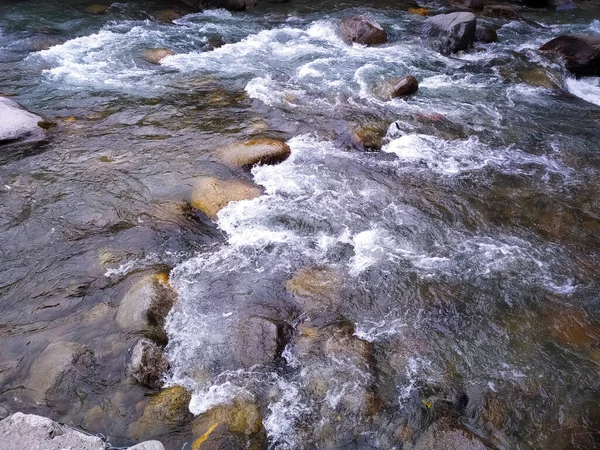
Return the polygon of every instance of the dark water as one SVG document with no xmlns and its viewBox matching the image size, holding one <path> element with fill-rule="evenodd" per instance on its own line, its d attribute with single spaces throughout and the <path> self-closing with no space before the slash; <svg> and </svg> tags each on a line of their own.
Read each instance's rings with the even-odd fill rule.
<svg viewBox="0 0 600 450">
<path fill-rule="evenodd" d="M 110 436 L 112 442 L 132 442 L 127 425 L 138 419 L 147 391 L 126 380 L 127 351 L 138 338 L 119 331 L 113 316 L 132 276 L 147 269 L 172 268 L 170 280 L 180 297 L 168 320 L 169 382 L 192 389 L 191 413 L 200 414 L 217 404 L 241 397 L 259 404 L 271 448 L 401 448 L 400 429 L 417 439 L 445 409 L 492 448 L 593 448 L 599 445 L 600 411 L 599 205 L 600 85 L 597 79 L 573 80 L 536 48 L 563 32 L 600 33 L 599 11 L 593 4 L 561 14 L 529 10 L 524 14 L 545 27 L 485 18 L 478 21 L 498 27 L 499 41 L 450 58 L 437 53 L 414 31 L 423 18 L 407 13 L 408 4 L 372 6 L 341 2 L 265 5 L 238 15 L 219 10 L 188 15 L 169 25 L 151 20 L 163 7 L 157 2 L 113 3 L 104 15 L 89 15 L 79 3 L 30 1 L 0 5 L 0 91 L 58 123 L 44 142 L 0 149 L 0 404 L 11 410 L 35 411 Z M 88 346 L 94 361 L 40 405 L 34 404 L 26 388 L 31 364 L 48 343 L 60 339 Z M 292 325 L 293 333 L 279 361 L 245 369 L 236 364 L 236 330 L 254 315 Z M 187 206 L 195 183 L 203 175 L 254 180 L 265 188 L 264 196 L 225 207 L 216 224 Z M 221 165 L 213 150 L 253 135 L 287 140 L 293 155 L 281 165 L 256 167 L 251 174 Z M 387 29 L 390 43 L 376 48 L 347 47 L 336 34 L 337 19 L 357 13 L 369 14 Z M 324 352 L 307 351 L 301 324 L 339 322 L 342 318 L 355 325 L 354 337 Z M 305 270 L 326 280 L 330 304 L 308 307 L 290 293 L 289 279 Z M 373 91 L 378 82 L 410 73 L 419 78 L 419 93 L 407 100 L 381 101 Z M 352 129 L 365 124 L 388 128 L 382 152 L 358 152 L 349 142 Z M 558 72 L 563 89 L 531 86 L 526 75 L 541 66 Z M 143 60 L 144 49 L 164 46 L 177 53 L 154 66 Z M 180 448 L 189 431 L 175 428 L 159 436 L 169 447 Z M 227 44 L 211 52 L 202 52 L 203 45 L 220 37 Z M 99 405 L 109 420 L 89 420 L 91 410 Z M 369 365 L 354 347 L 369 348 Z M 376 396 L 377 409 L 365 406 Z"/>
</svg>

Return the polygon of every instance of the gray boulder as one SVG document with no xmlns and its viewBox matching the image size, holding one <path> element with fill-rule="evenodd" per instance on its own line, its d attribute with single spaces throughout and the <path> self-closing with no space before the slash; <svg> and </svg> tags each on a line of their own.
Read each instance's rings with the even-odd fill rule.
<svg viewBox="0 0 600 450">
<path fill-rule="evenodd" d="M 356 16 L 341 20 L 339 27 L 342 40 L 348 44 L 357 43 L 365 45 L 377 45 L 387 42 L 387 34 L 379 24 L 363 16 Z"/>
<path fill-rule="evenodd" d="M 42 117 L 34 114 L 26 110 L 16 102 L 5 97 L 0 97 L 0 144 L 6 142 L 24 139 L 41 139 L 44 135 L 44 130 L 37 123 L 43 121 Z"/>
<path fill-rule="evenodd" d="M 25 414 L 18 412 L 0 421 L 0 449 L 6 450 L 105 450 L 104 442 L 98 437 L 86 435 L 75 430 L 59 424 L 47 418 L 31 414 Z"/>
<path fill-rule="evenodd" d="M 559 55 L 564 59 L 566 69 L 577 77 L 590 76 L 600 76 L 600 35 L 569 34 L 555 38 L 542 46 L 540 50 L 550 52 Z"/>
<path fill-rule="evenodd" d="M 469 12 L 454 12 L 456 13 L 438 15 L 431 17 L 424 22 L 425 30 L 426 35 L 433 39 L 434 45 L 441 53 L 452 53 L 470 48 L 475 40 L 476 26 L 476 16 Z"/>
</svg>

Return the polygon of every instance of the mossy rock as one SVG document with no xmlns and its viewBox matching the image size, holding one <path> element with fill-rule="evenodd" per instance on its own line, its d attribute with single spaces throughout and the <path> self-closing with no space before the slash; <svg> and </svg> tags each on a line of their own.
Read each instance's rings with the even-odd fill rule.
<svg viewBox="0 0 600 450">
<path fill-rule="evenodd" d="M 132 437 L 136 439 L 145 439 L 159 435 L 170 429 L 173 425 L 186 423 L 192 419 L 193 417 L 189 410 L 189 405 L 191 398 L 191 393 L 182 386 L 176 385 L 163 390 L 153 397 L 144 408 L 143 412 L 139 420 L 129 427 L 129 432 Z"/>
<path fill-rule="evenodd" d="M 244 447 L 257 450 L 266 447 L 266 432 L 263 425 L 261 411 L 255 403 L 241 398 L 236 398 L 231 403 L 218 405 L 197 417 L 192 424 L 193 433 L 196 437 L 192 445 L 192 449 L 199 450 L 218 448 L 223 441 L 235 441 L 247 443 Z"/>
<path fill-rule="evenodd" d="M 380 125 L 368 125 L 366 126 L 361 126 L 354 129 L 351 135 L 352 142 L 359 150 L 374 151 L 380 150 L 383 144 L 383 140 L 387 132 L 387 127 Z"/>
<path fill-rule="evenodd" d="M 222 149 L 217 152 L 219 159 L 231 166 L 249 168 L 258 164 L 276 164 L 282 162 L 289 157 L 291 151 L 289 146 L 285 142 L 273 139 L 265 138 L 256 138 L 251 140 L 234 144 Z"/>
<path fill-rule="evenodd" d="M 239 180 L 225 180 L 212 177 L 204 177 L 197 182 L 191 200 L 191 205 L 205 214 L 212 219 L 216 219 L 219 211 L 233 201 L 249 200 L 260 196 L 262 192 L 261 188 L 251 183 Z"/>
<path fill-rule="evenodd" d="M 538 67 L 518 73 L 521 80 L 530 85 L 537 87 L 542 87 L 550 89 L 561 89 L 562 85 L 561 76 L 557 72 L 547 68 L 541 67 Z"/>
</svg>

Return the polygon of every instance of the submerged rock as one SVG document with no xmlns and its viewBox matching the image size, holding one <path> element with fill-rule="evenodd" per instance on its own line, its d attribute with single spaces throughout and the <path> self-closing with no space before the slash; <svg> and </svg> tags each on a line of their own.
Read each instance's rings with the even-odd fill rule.
<svg viewBox="0 0 600 450">
<path fill-rule="evenodd" d="M 250 317 L 239 324 L 235 339 L 231 344 L 231 348 L 233 351 L 233 358 L 237 367 L 249 368 L 255 365 L 264 365 L 273 363 L 279 355 L 284 346 L 285 342 L 284 330 L 280 328 L 273 322 L 267 319 L 260 317 Z"/>
<path fill-rule="evenodd" d="M 260 410 L 256 404 L 248 400 L 239 397 L 226 404 L 217 405 L 194 419 L 192 426 L 193 432 L 196 437 L 192 445 L 192 450 L 201 450 L 225 448 L 242 448 L 259 449 L 264 448 L 266 441 L 266 434 Z M 236 442 L 241 443 L 232 447 L 223 447 L 223 445 Z"/>
<path fill-rule="evenodd" d="M 468 12 L 457 12 L 455 13 L 437 15 L 430 18 L 425 21 L 425 31 L 428 36 L 434 39 L 434 44 L 441 52 L 445 53 L 449 52 L 453 53 L 461 50 L 465 50 L 471 47 L 475 39 L 476 23 L 476 16 Z"/>
<path fill-rule="evenodd" d="M 86 348 L 76 342 L 57 341 L 50 344 L 42 351 L 29 370 L 29 379 L 25 382 L 25 387 L 30 390 L 34 399 L 38 403 L 45 403 L 46 395 L 49 390 L 55 386 L 63 374 L 70 370 L 74 365 L 79 356 L 86 352 Z"/>
<path fill-rule="evenodd" d="M 248 182 L 239 180 L 225 180 L 212 177 L 202 177 L 196 184 L 191 201 L 191 205 L 205 214 L 212 219 L 216 219 L 219 211 L 233 201 L 249 200 L 257 197 L 261 195 L 262 191 L 258 186 Z"/>
<path fill-rule="evenodd" d="M 544 87 L 550 89 L 561 89 L 562 83 L 560 74 L 550 69 L 542 67 L 537 67 L 519 73 L 519 77 L 525 82 L 533 86 L 540 87 Z"/>
<path fill-rule="evenodd" d="M 561 56 L 565 61 L 565 65 L 566 69 L 577 77 L 590 76 L 600 76 L 600 35 L 569 34 L 555 38 L 540 47 L 540 51 L 547 51 Z"/>
<path fill-rule="evenodd" d="M 387 34 L 380 25 L 364 16 L 355 16 L 357 17 L 346 18 L 341 20 L 339 27 L 342 40 L 348 44 L 357 43 L 365 45 L 377 45 L 387 42 Z"/>
<path fill-rule="evenodd" d="M 411 14 L 423 16 L 429 16 L 430 12 L 430 10 L 426 8 L 409 8 L 408 11 Z"/>
<path fill-rule="evenodd" d="M 265 138 L 258 138 L 234 144 L 227 147 L 217 152 L 220 159 L 230 166 L 243 167 L 248 169 L 257 164 L 276 164 L 281 162 L 288 158 L 291 153 L 290 147 L 285 142 L 273 139 Z"/>
<path fill-rule="evenodd" d="M 0 421 L 0 449 L 5 450 L 32 450 L 36 449 L 53 450 L 75 449 L 80 450 L 105 450 L 105 444 L 99 437 L 86 435 L 68 427 L 59 424 L 47 418 L 31 414 L 25 414 L 18 412 Z"/>
<path fill-rule="evenodd" d="M 300 270 L 290 279 L 286 282 L 286 289 L 289 293 L 294 294 L 296 300 L 305 312 L 317 310 L 318 311 L 334 310 L 342 304 L 343 284 L 343 279 L 340 273 L 333 269 L 325 267 L 308 267 Z"/>
<path fill-rule="evenodd" d="M 137 439 L 150 437 L 159 435 L 175 425 L 185 423 L 192 419 L 192 415 L 189 410 L 189 403 L 191 399 L 191 393 L 181 386 L 177 385 L 163 390 L 151 399 L 144 409 L 140 419 L 129 427 L 129 431 L 131 436 Z"/>
<path fill-rule="evenodd" d="M 144 276 L 132 285 L 122 300 L 117 311 L 116 321 L 121 329 L 146 334 L 160 342 L 166 342 L 166 334 L 163 327 L 165 319 L 175 301 L 177 296 L 168 283 L 168 277 L 166 272 Z"/>
<path fill-rule="evenodd" d="M 490 27 L 485 27 L 477 26 L 476 31 L 475 37 L 476 41 L 486 43 L 490 43 L 497 42 L 498 38 L 496 30 Z"/>
<path fill-rule="evenodd" d="M 406 450 L 488 450 L 489 448 L 474 434 L 454 425 L 451 420 L 440 420 L 429 426 L 423 435 L 419 438 L 414 446 L 406 446 Z"/>
<path fill-rule="evenodd" d="M 143 58 L 147 61 L 154 64 L 159 64 L 161 60 L 168 56 L 174 55 L 174 52 L 168 49 L 164 48 L 156 48 L 152 49 L 148 49 L 143 52 Z"/>
<path fill-rule="evenodd" d="M 28 111 L 21 106 L 16 102 L 5 97 L 0 97 L 0 144 L 6 142 L 24 139 L 38 139 L 44 137 L 44 129 L 37 124 L 40 122 L 44 122 L 43 118 Z"/>
<path fill-rule="evenodd" d="M 158 390 L 162 385 L 161 378 L 163 374 L 169 367 L 169 363 L 162 350 L 154 343 L 146 339 L 141 339 L 133 349 L 130 363 L 128 367 L 128 373 L 139 383 Z"/>
</svg>

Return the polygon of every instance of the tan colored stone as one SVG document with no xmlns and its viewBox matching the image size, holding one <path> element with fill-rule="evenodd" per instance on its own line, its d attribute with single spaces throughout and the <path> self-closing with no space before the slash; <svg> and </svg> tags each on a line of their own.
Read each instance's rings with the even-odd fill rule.
<svg viewBox="0 0 600 450">
<path fill-rule="evenodd" d="M 219 211 L 233 201 L 249 200 L 257 197 L 261 195 L 262 191 L 259 187 L 251 183 L 239 180 L 225 180 L 212 177 L 203 177 L 198 181 L 192 194 L 191 205 L 195 208 L 201 211 L 211 218 L 216 219 Z"/>
<path fill-rule="evenodd" d="M 159 64 L 161 60 L 168 56 L 175 55 L 171 50 L 164 48 L 155 48 L 153 49 L 149 49 L 145 50 L 143 56 L 145 60 L 153 64 Z"/>
<path fill-rule="evenodd" d="M 93 4 L 95 5 L 86 6 L 85 11 L 91 14 L 102 14 L 106 12 L 109 8 L 109 6 L 108 5 L 98 4 Z"/>
<path fill-rule="evenodd" d="M 219 159 L 231 166 L 250 168 L 255 165 L 260 164 L 276 164 L 281 162 L 288 158 L 291 152 L 290 148 L 285 142 L 273 139 L 265 138 L 257 138 L 251 140 L 234 144 L 222 149 L 217 152 Z"/>
</svg>

